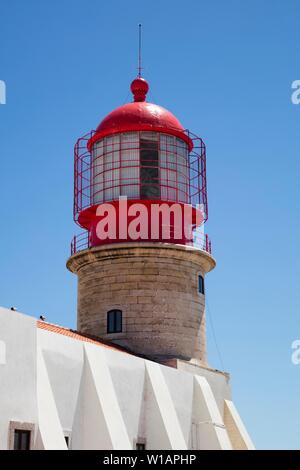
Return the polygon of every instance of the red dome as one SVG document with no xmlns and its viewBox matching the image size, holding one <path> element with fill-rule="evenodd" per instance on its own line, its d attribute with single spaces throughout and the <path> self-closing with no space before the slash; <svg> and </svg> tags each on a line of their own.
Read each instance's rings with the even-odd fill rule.
<svg viewBox="0 0 300 470">
<path fill-rule="evenodd" d="M 134 95 L 134 102 L 123 105 L 114 110 L 104 118 L 97 128 L 95 133 L 88 143 L 89 149 L 97 141 L 108 135 L 122 132 L 139 131 L 149 131 L 162 132 L 176 136 L 188 143 L 190 150 L 193 146 L 191 140 L 185 132 L 183 127 L 177 118 L 168 110 L 158 105 L 144 101 L 148 90 L 148 83 L 143 78 L 136 78 L 131 85 L 131 89 Z"/>
<path fill-rule="evenodd" d="M 146 130 L 157 129 L 165 131 L 169 129 L 174 130 L 181 133 L 185 130 L 176 117 L 170 112 L 164 108 L 158 105 L 143 101 L 144 102 L 138 102 L 128 103 L 114 110 L 106 116 L 97 128 L 96 133 L 106 134 L 111 132 L 129 130 Z"/>
</svg>

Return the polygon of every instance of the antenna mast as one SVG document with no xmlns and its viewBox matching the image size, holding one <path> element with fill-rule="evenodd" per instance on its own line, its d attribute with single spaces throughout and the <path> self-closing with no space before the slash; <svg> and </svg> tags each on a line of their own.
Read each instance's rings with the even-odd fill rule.
<svg viewBox="0 0 300 470">
<path fill-rule="evenodd" d="M 142 24 L 140 24 L 138 25 L 139 29 L 139 45 L 138 62 L 138 77 L 141 78 L 142 63 L 141 58 L 142 39 Z"/>
</svg>

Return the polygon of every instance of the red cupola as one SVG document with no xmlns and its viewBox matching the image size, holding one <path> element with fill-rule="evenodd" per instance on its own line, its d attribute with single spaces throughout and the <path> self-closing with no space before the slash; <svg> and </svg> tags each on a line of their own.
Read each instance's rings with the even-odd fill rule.
<svg viewBox="0 0 300 470">
<path fill-rule="evenodd" d="M 203 141 L 186 130 L 171 112 L 160 106 L 146 101 L 149 85 L 145 79 L 138 77 L 130 84 L 134 100 L 114 110 L 105 117 L 96 129 L 78 140 L 75 147 L 74 219 L 80 226 L 88 231 L 88 246 L 125 241 L 117 236 L 113 239 L 99 240 L 96 235 L 96 228 L 99 221 L 99 206 L 109 203 L 114 206 L 119 216 L 120 197 L 127 199 L 129 207 L 139 202 L 150 208 L 155 204 L 190 206 L 193 213 L 192 229 L 197 227 L 196 216 L 200 209 L 203 223 L 207 218 L 206 170 L 205 147 Z M 188 243 L 184 236 L 176 238 L 173 233 L 168 241 L 172 243 Z M 149 232 L 148 241 L 154 241 Z M 158 241 L 165 241 L 161 234 Z M 126 241 L 131 241 L 127 236 Z"/>
<path fill-rule="evenodd" d="M 138 131 L 142 131 L 163 132 L 180 138 L 188 144 L 190 151 L 193 146 L 192 141 L 184 131 L 183 127 L 177 118 L 168 110 L 158 105 L 146 101 L 146 96 L 149 89 L 149 86 L 146 80 L 142 78 L 135 78 L 131 84 L 131 90 L 133 94 L 134 101 L 119 107 L 107 115 L 101 122 L 97 128 L 95 133 L 89 143 L 89 149 L 98 140 L 106 136 L 123 132 Z"/>
</svg>

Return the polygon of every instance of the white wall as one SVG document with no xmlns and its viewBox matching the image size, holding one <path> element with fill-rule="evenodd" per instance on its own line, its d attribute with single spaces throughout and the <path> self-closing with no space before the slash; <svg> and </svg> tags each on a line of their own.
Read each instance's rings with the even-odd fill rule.
<svg viewBox="0 0 300 470">
<path fill-rule="evenodd" d="M 8 443 L 8 431 L 9 421 L 13 421 L 37 423 L 36 374 L 36 361 L 37 339 L 36 320 L 28 316 L 6 309 L 0 307 L 0 340 L 2 343 L 2 352 L 5 348 L 5 355 L 0 362 L 0 449 L 7 449 Z"/>
</svg>

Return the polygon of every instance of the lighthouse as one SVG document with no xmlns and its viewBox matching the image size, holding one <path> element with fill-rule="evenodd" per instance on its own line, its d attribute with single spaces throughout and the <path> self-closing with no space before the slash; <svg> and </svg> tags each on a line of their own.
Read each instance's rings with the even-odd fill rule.
<svg viewBox="0 0 300 470">
<path fill-rule="evenodd" d="M 116 109 L 103 119 L 96 129 L 77 140 L 75 148 L 74 220 L 84 231 L 73 239 L 67 268 L 78 277 L 77 330 L 48 322 L 43 315 L 38 319 L 12 309 L 0 308 L 0 449 L 23 450 L 35 449 L 156 450 L 253 449 L 253 444 L 232 400 L 228 373 L 212 368 L 207 364 L 205 322 L 205 277 L 215 266 L 209 239 L 204 229 L 208 214 L 206 170 L 206 154 L 204 142 L 185 128 L 171 112 L 147 101 L 149 85 L 140 75 L 131 83 L 132 101 Z"/>
<path fill-rule="evenodd" d="M 204 232 L 204 224 L 208 216 L 206 166 L 206 150 L 203 140 L 187 130 L 171 112 L 160 106 L 147 101 L 149 83 L 140 75 L 131 82 L 132 101 L 114 110 L 101 121 L 96 130 L 79 139 L 75 146 L 74 220 L 85 231 L 73 239 L 71 256 L 67 263 L 67 268 L 78 276 L 78 299 L 77 330 L 123 347 L 134 353 L 165 363 L 178 359 L 200 365 L 207 365 L 205 322 L 205 277 L 215 266 L 215 261 L 211 253 L 211 244 Z"/>
</svg>

